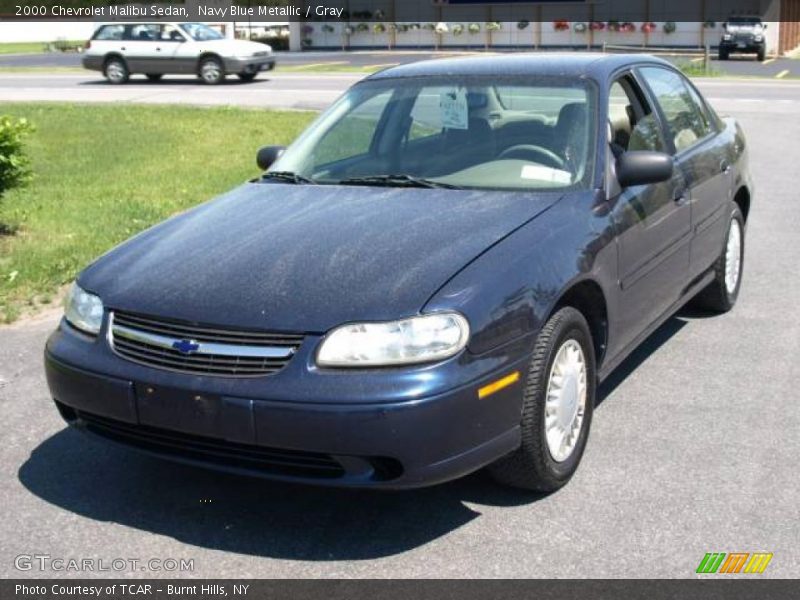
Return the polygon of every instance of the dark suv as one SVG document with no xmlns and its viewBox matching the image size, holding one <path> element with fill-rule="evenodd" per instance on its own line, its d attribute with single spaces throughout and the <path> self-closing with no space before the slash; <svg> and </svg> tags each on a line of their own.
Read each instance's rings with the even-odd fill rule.
<svg viewBox="0 0 800 600">
<path fill-rule="evenodd" d="M 719 60 L 728 60 L 730 53 L 756 53 L 759 61 L 764 61 L 766 54 L 766 44 L 765 31 L 767 24 L 763 23 L 759 17 L 744 16 L 746 17 L 731 17 L 724 25 L 724 32 L 719 45 Z"/>
</svg>

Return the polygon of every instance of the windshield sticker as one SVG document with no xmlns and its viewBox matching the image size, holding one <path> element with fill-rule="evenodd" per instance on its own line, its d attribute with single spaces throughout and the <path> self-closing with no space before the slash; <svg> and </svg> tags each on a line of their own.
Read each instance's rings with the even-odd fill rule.
<svg viewBox="0 0 800 600">
<path fill-rule="evenodd" d="M 520 176 L 523 179 L 530 179 L 562 184 L 567 184 L 571 183 L 571 175 L 569 172 L 540 165 L 532 165 L 528 164 L 523 166 Z"/>
<path fill-rule="evenodd" d="M 468 130 L 468 108 L 467 93 L 465 87 L 447 89 L 440 94 L 440 108 L 443 127 L 449 129 L 453 129 Z"/>
</svg>

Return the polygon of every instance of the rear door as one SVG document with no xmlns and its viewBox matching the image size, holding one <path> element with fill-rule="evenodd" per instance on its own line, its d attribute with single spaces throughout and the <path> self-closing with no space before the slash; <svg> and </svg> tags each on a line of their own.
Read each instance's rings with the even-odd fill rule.
<svg viewBox="0 0 800 600">
<path fill-rule="evenodd" d="M 159 24 L 141 23 L 129 26 L 126 31 L 126 35 L 124 56 L 131 72 L 142 73 L 163 73 L 166 66 L 162 60 L 162 42 L 160 38 L 162 26 Z"/>
</svg>

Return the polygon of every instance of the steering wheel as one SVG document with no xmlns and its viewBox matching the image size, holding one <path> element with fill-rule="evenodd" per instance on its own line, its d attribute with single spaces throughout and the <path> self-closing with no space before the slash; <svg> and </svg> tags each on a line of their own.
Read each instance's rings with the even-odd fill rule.
<svg viewBox="0 0 800 600">
<path fill-rule="evenodd" d="M 551 167 L 564 170 L 565 168 L 565 163 L 563 159 L 549 149 L 537 145 L 529 144 L 518 144 L 505 149 L 499 154 L 498 159 L 513 159 L 528 160 Z"/>
</svg>

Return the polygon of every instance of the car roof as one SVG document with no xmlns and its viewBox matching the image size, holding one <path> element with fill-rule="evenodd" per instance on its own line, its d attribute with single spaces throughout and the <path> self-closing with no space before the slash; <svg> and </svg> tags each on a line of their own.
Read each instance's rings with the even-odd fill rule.
<svg viewBox="0 0 800 600">
<path fill-rule="evenodd" d="M 605 80 L 615 71 L 623 67 L 649 64 L 653 65 L 672 66 L 666 61 L 651 55 L 641 54 L 610 54 L 583 52 L 563 53 L 535 53 L 521 53 L 434 59 L 405 64 L 383 70 L 370 76 L 368 80 L 409 77 L 459 75 L 520 75 L 555 76 Z"/>
</svg>

